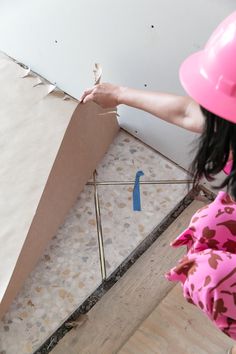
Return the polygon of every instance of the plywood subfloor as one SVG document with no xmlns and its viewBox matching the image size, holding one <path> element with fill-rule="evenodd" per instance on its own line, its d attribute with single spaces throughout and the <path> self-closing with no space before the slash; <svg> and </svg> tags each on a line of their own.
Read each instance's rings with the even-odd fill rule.
<svg viewBox="0 0 236 354">
<path fill-rule="evenodd" d="M 118 353 L 121 354 L 209 354 L 222 354 L 226 353 L 227 348 L 233 345 L 233 341 L 217 329 L 205 315 L 194 306 L 186 302 L 182 295 L 182 291 L 180 285 L 176 285 L 151 314 L 140 326 Z"/>
<path fill-rule="evenodd" d="M 53 354 L 102 354 L 117 353 L 127 340 L 130 338 L 140 325 L 158 305 L 175 285 L 167 281 L 164 277 L 164 273 L 172 267 L 183 254 L 184 249 L 172 249 L 169 244 L 188 224 L 193 213 L 203 205 L 203 203 L 195 200 L 154 243 L 125 274 L 101 299 L 89 312 L 81 325 L 67 334 L 52 351 Z M 142 353 L 148 354 L 148 346 Z M 173 324 L 176 320 L 173 315 Z"/>
</svg>

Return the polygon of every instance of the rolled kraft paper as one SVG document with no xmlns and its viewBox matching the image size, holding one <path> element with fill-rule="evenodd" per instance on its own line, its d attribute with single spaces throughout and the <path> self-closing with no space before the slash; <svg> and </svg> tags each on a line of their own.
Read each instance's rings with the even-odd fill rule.
<svg viewBox="0 0 236 354">
<path fill-rule="evenodd" d="M 0 164 L 0 219 L 1 223 L 0 236 L 0 318 L 5 313 L 29 274 L 34 268 L 51 238 L 55 235 L 69 210 L 74 204 L 79 194 L 108 149 L 119 129 L 115 113 L 111 114 L 94 103 L 80 104 L 75 100 L 64 100 L 59 95 L 48 94 L 48 85 L 33 86 L 37 81 L 37 77 L 29 76 L 25 78 L 20 77 L 25 70 L 8 58 L 0 56 L 0 141 L 1 145 Z"/>
</svg>

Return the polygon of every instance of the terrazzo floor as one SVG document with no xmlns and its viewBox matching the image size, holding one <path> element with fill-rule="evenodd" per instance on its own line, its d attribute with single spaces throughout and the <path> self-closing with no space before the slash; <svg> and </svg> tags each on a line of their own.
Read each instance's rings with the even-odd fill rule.
<svg viewBox="0 0 236 354">
<path fill-rule="evenodd" d="M 51 241 L 37 266 L 25 283 L 23 288 L 15 300 L 8 312 L 0 323 L 0 354 L 30 354 L 36 351 L 50 336 L 85 300 L 102 283 L 97 235 L 97 226 L 94 201 L 94 186 L 90 184 L 86 186 L 84 190 L 80 195 L 76 204 L 69 213 L 64 224 Z M 107 273 L 107 277 L 125 260 L 163 219 L 184 197 L 187 193 L 187 187 L 183 184 L 162 185 L 153 183 L 141 185 L 141 192 L 142 212 L 134 212 L 132 205 L 132 195 L 133 187 L 126 182 L 133 181 L 138 170 L 142 170 L 144 174 L 142 181 L 151 182 L 172 179 L 182 180 L 187 178 L 186 173 L 180 168 L 127 133 L 121 130 L 117 137 L 97 169 L 97 186 L 100 204 L 102 229 Z M 113 181 L 120 182 L 114 186 Z M 108 182 L 107 186 L 101 183 Z"/>
</svg>

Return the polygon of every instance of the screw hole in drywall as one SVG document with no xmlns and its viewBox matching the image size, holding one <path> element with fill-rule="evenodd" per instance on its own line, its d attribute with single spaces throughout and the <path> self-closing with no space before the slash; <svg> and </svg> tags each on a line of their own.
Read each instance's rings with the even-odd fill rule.
<svg viewBox="0 0 236 354">
<path fill-rule="evenodd" d="M 154 28 L 156 27 L 153 25 L 151 25 L 152 30 Z"/>
<path fill-rule="evenodd" d="M 144 84 L 144 87 L 147 87 L 147 84 Z"/>
<path fill-rule="evenodd" d="M 136 129 L 135 131 L 136 135 L 138 132 Z"/>
<path fill-rule="evenodd" d="M 55 43 L 58 43 L 57 39 L 56 41 L 55 39 Z"/>
</svg>

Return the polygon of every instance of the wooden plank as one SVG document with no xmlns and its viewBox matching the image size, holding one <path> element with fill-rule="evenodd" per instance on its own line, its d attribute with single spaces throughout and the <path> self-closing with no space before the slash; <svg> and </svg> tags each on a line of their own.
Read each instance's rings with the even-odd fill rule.
<svg viewBox="0 0 236 354">
<path fill-rule="evenodd" d="M 196 307 L 187 303 L 182 294 L 181 286 L 177 284 L 146 320 L 141 325 L 119 352 L 119 354 L 168 354 L 172 353 L 179 354 L 215 354 L 226 353 L 226 349 L 233 345 L 233 341 L 214 326 L 212 322 Z"/>
<path fill-rule="evenodd" d="M 195 200 L 171 225 L 138 260 L 125 274 L 102 298 L 89 312 L 87 321 L 81 326 L 69 332 L 52 351 L 52 354 L 70 353 L 97 354 L 116 353 L 134 332 L 142 322 L 149 315 L 172 288 L 175 285 L 164 278 L 164 273 L 176 264 L 177 260 L 182 256 L 184 249 L 182 248 L 173 250 L 169 244 L 188 224 L 193 213 L 203 205 L 203 203 Z"/>
</svg>

